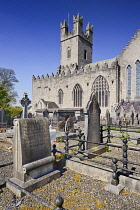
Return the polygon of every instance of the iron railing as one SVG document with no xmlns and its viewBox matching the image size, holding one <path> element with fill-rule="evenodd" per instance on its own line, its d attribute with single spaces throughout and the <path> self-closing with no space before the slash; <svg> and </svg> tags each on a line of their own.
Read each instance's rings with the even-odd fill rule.
<svg viewBox="0 0 140 210">
<path fill-rule="evenodd" d="M 128 164 L 134 165 L 136 166 L 140 166 L 140 163 L 128 160 L 128 151 L 140 152 L 140 148 L 132 147 L 128 146 L 128 141 L 132 139 L 129 137 L 119 136 L 120 137 L 111 134 L 111 130 L 115 131 L 126 132 L 130 131 L 131 128 L 119 126 L 120 127 L 113 128 L 109 125 L 105 130 L 102 125 L 101 127 L 100 134 L 101 143 L 93 143 L 84 139 L 84 134 L 79 129 L 79 135 L 78 133 L 77 138 L 72 138 L 74 139 L 69 138 L 69 134 L 67 130 L 66 134 L 65 147 L 65 152 L 60 152 L 66 155 L 64 156 L 67 158 L 74 157 L 82 159 L 80 160 L 85 160 L 109 167 L 112 169 L 112 182 L 111 180 L 112 185 L 117 185 L 119 184 L 118 173 L 123 175 L 128 176 L 131 174 L 140 174 L 140 171 L 133 170 L 133 166 L 132 169 L 128 169 Z M 97 152 L 92 152 L 92 153 L 87 150 L 85 150 L 85 143 L 87 143 L 87 142 L 92 144 L 95 145 L 104 145 L 105 147 L 109 147 L 118 148 L 122 150 L 122 157 L 118 158 L 108 156 L 100 154 L 95 153 Z M 87 154 L 87 156 L 92 155 L 102 157 L 103 159 L 107 158 L 112 160 L 112 164 L 109 164 L 102 161 L 96 160 L 93 158 L 91 159 L 87 157 L 85 157 Z M 123 144 L 119 145 L 115 143 L 111 143 L 111 138 L 116 138 L 116 140 L 119 139 L 122 143 Z M 71 140 L 73 140 L 78 143 L 74 143 L 73 145 L 69 146 L 69 144 Z M 76 154 L 70 154 L 70 150 L 74 150 Z M 55 157 L 55 153 L 58 152 L 55 147 L 54 155 Z M 134 140 L 139 140 L 136 138 L 132 138 L 133 141 Z M 106 132 L 106 134 L 104 137 L 104 132 Z M 83 153 L 84 155 L 83 157 L 82 155 Z M 119 164 L 121 161 L 121 165 Z M 77 147 L 76 149 L 74 148 Z M 80 156 L 78 155 L 81 154 Z"/>
</svg>

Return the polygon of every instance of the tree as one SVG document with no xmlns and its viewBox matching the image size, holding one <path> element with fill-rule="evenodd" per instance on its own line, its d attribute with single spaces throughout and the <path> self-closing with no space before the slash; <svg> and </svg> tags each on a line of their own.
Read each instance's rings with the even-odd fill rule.
<svg viewBox="0 0 140 210">
<path fill-rule="evenodd" d="M 17 92 L 14 91 L 14 85 L 15 85 L 14 83 L 18 82 L 17 78 L 16 78 L 14 70 L 8 69 L 0 68 L 0 85 L 2 85 L 3 84 L 5 89 L 7 90 L 7 93 L 10 99 L 11 99 L 10 102 L 16 102 L 16 97 L 18 96 Z"/>
<path fill-rule="evenodd" d="M 7 109 L 10 105 L 11 98 L 8 94 L 8 90 L 6 88 L 5 90 L 4 84 L 3 82 L 0 86 L 0 108 L 2 108 Z"/>
<path fill-rule="evenodd" d="M 9 116 L 13 118 L 19 116 L 23 108 L 18 106 L 14 106 L 16 107 L 11 107 L 8 109 L 9 113 Z"/>
</svg>

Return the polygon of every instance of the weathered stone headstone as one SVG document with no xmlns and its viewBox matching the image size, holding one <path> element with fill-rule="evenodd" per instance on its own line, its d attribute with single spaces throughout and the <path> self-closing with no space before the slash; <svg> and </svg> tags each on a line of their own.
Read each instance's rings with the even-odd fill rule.
<svg viewBox="0 0 140 210">
<path fill-rule="evenodd" d="M 49 128 L 49 123 L 47 118 L 30 118 L 26 119 L 16 119 L 14 122 L 14 152 L 13 150 L 14 157 L 13 161 L 14 163 L 14 167 L 13 171 L 14 177 L 10 180 L 28 190 L 31 191 L 40 186 L 41 186 L 49 180 L 49 181 L 60 176 L 58 171 L 53 171 L 53 164 L 55 160 L 54 156 L 51 156 L 51 146 Z M 20 196 L 22 195 L 20 191 L 10 185 L 7 186 L 15 193 Z"/>
<path fill-rule="evenodd" d="M 106 124 L 109 125 L 111 124 L 110 113 L 108 109 L 106 111 Z"/>
<path fill-rule="evenodd" d="M 28 94 L 26 93 L 25 92 L 23 97 L 21 101 L 20 99 L 20 102 L 23 107 L 23 118 L 27 118 L 28 116 L 28 110 L 27 112 L 28 107 L 31 102 L 29 98 L 28 99 Z"/>
<path fill-rule="evenodd" d="M 88 130 L 88 110 L 86 109 L 84 110 L 85 118 L 85 123 L 84 130 L 85 142 L 86 140 L 85 145 L 86 150 L 87 148 L 87 144 Z"/>
<path fill-rule="evenodd" d="M 111 114 L 112 120 L 112 124 L 116 124 L 116 119 L 117 121 L 116 117 L 116 114 L 115 107 L 111 106 Z"/>
<path fill-rule="evenodd" d="M 2 132 L 6 131 L 7 127 L 6 115 L 6 111 L 2 108 L 0 110 L 0 132 Z"/>
<path fill-rule="evenodd" d="M 54 129 L 53 130 L 52 125 L 49 126 L 50 137 L 50 141 L 56 141 L 56 129 Z"/>
<path fill-rule="evenodd" d="M 1 123 L 6 122 L 6 112 L 2 107 L 0 110 L 0 121 Z"/>
<path fill-rule="evenodd" d="M 70 116 L 70 118 L 69 116 L 65 123 L 65 132 L 68 131 L 69 132 L 73 132 L 74 130 L 74 122 L 73 117 Z"/>
<path fill-rule="evenodd" d="M 70 117 L 66 120 L 65 125 L 65 132 L 69 131 L 67 132 L 69 132 L 70 128 Z"/>
<path fill-rule="evenodd" d="M 56 126 L 58 122 L 58 112 L 57 114 L 56 109 L 53 113 L 53 126 Z"/>
<path fill-rule="evenodd" d="M 88 130 L 87 139 L 87 149 L 91 148 L 92 146 L 93 148 L 93 143 L 100 143 L 101 142 L 100 137 L 100 115 L 101 111 L 97 100 L 96 99 L 95 95 L 94 94 L 91 98 L 91 99 L 88 104 L 88 128 L 87 132 Z M 88 143 L 88 141 L 92 142 L 92 143 Z"/>
</svg>

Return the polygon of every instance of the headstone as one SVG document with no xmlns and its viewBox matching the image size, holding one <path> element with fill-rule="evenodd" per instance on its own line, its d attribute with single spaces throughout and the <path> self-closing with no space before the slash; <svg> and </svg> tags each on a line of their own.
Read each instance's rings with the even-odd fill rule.
<svg viewBox="0 0 140 210">
<path fill-rule="evenodd" d="M 69 131 L 67 132 L 69 132 L 70 128 L 70 117 L 66 120 L 65 125 L 65 132 Z"/>
<path fill-rule="evenodd" d="M 6 112 L 2 107 L 0 110 L 0 121 L 1 123 L 6 122 Z"/>
<path fill-rule="evenodd" d="M 96 99 L 95 95 L 92 95 L 89 102 L 88 101 L 87 109 L 87 113 L 85 119 L 85 130 L 86 128 L 85 132 L 87 136 L 87 144 L 86 148 L 88 149 L 92 148 L 94 143 L 99 143 L 101 142 L 100 137 L 100 113 L 101 113 L 99 105 L 97 100 Z M 88 143 L 89 141 L 93 143 Z"/>
<path fill-rule="evenodd" d="M 115 107 L 111 106 L 111 114 L 112 120 L 112 124 L 116 124 L 117 116 L 116 118 L 117 113 L 116 112 Z"/>
<path fill-rule="evenodd" d="M 80 127 L 77 123 L 76 121 L 73 126 L 74 126 L 74 132 L 75 134 L 77 130 L 81 128 Z"/>
<path fill-rule="evenodd" d="M 0 132 L 5 132 L 7 128 L 6 114 L 6 112 L 2 107 L 0 110 Z"/>
<path fill-rule="evenodd" d="M 76 110 L 78 111 L 75 111 L 75 116 L 77 120 L 80 118 L 81 114 L 80 110 Z"/>
<path fill-rule="evenodd" d="M 26 93 L 25 92 L 23 97 L 21 101 L 20 99 L 20 102 L 23 107 L 23 118 L 28 118 L 28 113 L 27 109 L 29 105 L 31 102 L 29 98 L 28 99 L 28 94 Z"/>
<path fill-rule="evenodd" d="M 88 118 L 89 116 L 88 123 L 88 137 L 87 141 L 91 141 L 93 143 L 100 143 L 100 115 L 101 111 L 97 100 L 96 99 L 95 95 L 93 95 L 89 108 L 88 113 Z M 88 144 L 88 149 L 92 147 L 94 145 L 89 143 Z"/>
<path fill-rule="evenodd" d="M 65 132 L 68 131 L 69 132 L 73 132 L 74 130 L 74 122 L 73 117 L 69 116 L 71 117 L 68 117 L 65 123 Z"/>
<path fill-rule="evenodd" d="M 56 109 L 53 113 L 53 125 L 56 126 L 58 122 L 58 112 L 57 114 Z"/>
<path fill-rule="evenodd" d="M 57 171 L 53 171 L 53 164 L 55 160 L 54 156 L 51 155 L 51 146 L 49 128 L 49 123 L 47 118 L 30 118 L 26 119 L 18 119 L 14 120 L 14 147 L 13 152 L 14 156 L 13 160 L 14 164 L 13 173 L 14 177 L 11 180 L 11 181 L 28 190 L 31 191 L 41 186 L 46 183 L 47 180 L 51 181 L 49 180 L 59 177 L 59 172 Z M 19 196 L 22 196 L 21 192 L 15 188 L 8 185 L 8 186 L 13 192 Z"/>
<path fill-rule="evenodd" d="M 131 125 L 134 125 L 134 112 L 132 110 L 131 119 Z"/>
<path fill-rule="evenodd" d="M 111 124 L 110 113 L 108 109 L 106 111 L 106 125 L 110 125 Z"/>
<path fill-rule="evenodd" d="M 56 129 L 54 129 L 53 130 L 52 125 L 49 126 L 50 137 L 50 141 L 56 141 Z"/>
<path fill-rule="evenodd" d="M 88 131 L 88 110 L 84 110 L 85 118 L 85 123 L 84 130 L 85 142 L 86 140 L 85 145 L 86 150 L 87 149 L 87 145 Z"/>
</svg>

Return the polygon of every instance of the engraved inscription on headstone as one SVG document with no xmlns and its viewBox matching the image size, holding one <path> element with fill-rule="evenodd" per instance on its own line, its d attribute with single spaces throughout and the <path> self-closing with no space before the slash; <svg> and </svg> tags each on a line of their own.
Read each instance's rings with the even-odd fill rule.
<svg viewBox="0 0 140 210">
<path fill-rule="evenodd" d="M 21 140 L 21 145 L 23 153 L 24 154 L 26 154 L 25 156 L 23 155 L 23 164 L 24 164 L 40 159 L 45 157 L 51 155 L 51 150 L 50 139 L 49 130 L 48 125 L 49 127 L 48 120 L 47 122 L 45 117 L 41 120 L 36 118 L 37 119 L 22 119 L 19 121 L 19 125 Z"/>
<path fill-rule="evenodd" d="M 34 162 L 40 161 L 41 164 L 41 160 L 50 156 L 51 156 L 51 147 L 50 138 L 49 127 L 49 123 L 47 118 L 28 118 L 26 119 L 18 119 L 14 121 L 15 138 L 14 147 L 14 173 L 15 177 L 16 177 L 22 181 L 26 179 L 25 178 L 23 171 L 24 165 L 28 164 L 32 164 Z"/>
</svg>

